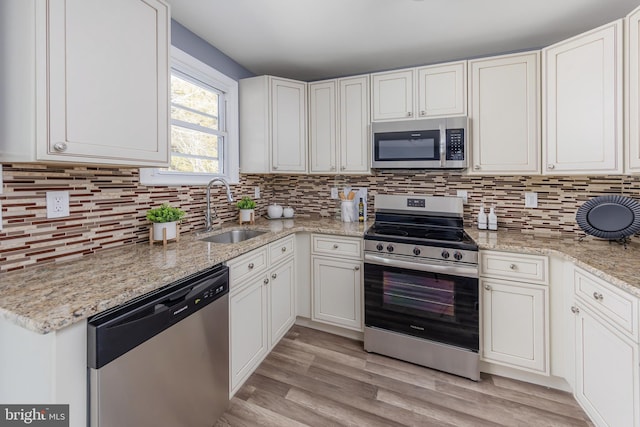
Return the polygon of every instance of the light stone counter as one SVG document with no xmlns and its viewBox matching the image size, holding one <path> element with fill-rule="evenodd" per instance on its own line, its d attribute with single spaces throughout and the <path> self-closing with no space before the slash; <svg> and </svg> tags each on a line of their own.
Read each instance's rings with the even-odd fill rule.
<svg viewBox="0 0 640 427">
<path fill-rule="evenodd" d="M 182 235 L 179 242 L 169 243 L 165 249 L 160 243 L 153 246 L 146 244 L 131 245 L 103 251 L 71 261 L 46 264 L 14 272 L 0 273 L 0 317 L 33 331 L 44 334 L 64 327 L 197 272 L 236 257 L 242 254 L 296 232 L 308 232 L 361 237 L 369 224 L 345 223 L 331 219 L 297 218 L 290 220 L 259 220 L 255 226 L 240 226 L 232 223 L 226 224 L 223 230 L 246 228 L 270 231 L 264 235 L 236 244 L 219 244 L 203 242 L 198 240 L 221 230 L 199 235 L 192 233 Z M 640 245 L 634 240 L 626 250 L 620 245 L 588 237 L 581 243 L 574 235 L 563 237 L 545 237 L 513 231 L 481 232 L 475 229 L 466 229 L 480 248 L 525 253 L 556 255 L 566 259 L 640 298 Z"/>
<path fill-rule="evenodd" d="M 535 234 L 525 234 L 515 230 L 483 231 L 475 229 L 466 229 L 467 233 L 473 238 L 481 249 L 509 251 L 510 252 L 549 255 L 555 255 L 571 262 L 610 283 L 640 298 L 640 244 L 637 239 L 632 239 L 625 250 L 624 245 L 588 236 L 584 237 L 582 242 L 576 234 L 568 234 L 557 237 L 542 236 Z"/>
<path fill-rule="evenodd" d="M 33 331 L 43 334 L 57 330 L 197 272 L 221 263 L 288 235 L 301 231 L 319 233 L 361 237 L 369 224 L 345 223 L 331 219 L 300 218 L 284 220 L 258 220 L 256 226 L 239 226 L 233 223 L 225 224 L 223 230 L 246 228 L 270 231 L 263 235 L 237 244 L 220 244 L 204 242 L 198 239 L 220 232 L 220 229 L 207 234 L 186 233 L 180 236 L 180 241 L 170 243 L 165 247 L 157 243 L 153 246 L 146 244 L 130 245 L 103 251 L 71 261 L 45 264 L 20 271 L 0 273 L 0 317 Z"/>
</svg>

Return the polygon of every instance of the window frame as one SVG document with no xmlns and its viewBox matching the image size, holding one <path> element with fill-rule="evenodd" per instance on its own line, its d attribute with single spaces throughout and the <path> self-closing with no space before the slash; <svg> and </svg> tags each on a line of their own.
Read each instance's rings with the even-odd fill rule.
<svg viewBox="0 0 640 427">
<path fill-rule="evenodd" d="M 158 168 L 140 168 L 140 180 L 141 184 L 150 186 L 181 185 L 206 185 L 212 178 L 221 177 L 231 184 L 239 184 L 239 120 L 238 97 L 238 82 L 172 45 L 171 50 L 171 62 L 170 67 L 182 74 L 211 86 L 224 94 L 225 102 L 224 115 L 227 137 L 222 151 L 223 155 L 223 174 L 209 174 L 165 171 Z M 168 127 L 171 128 L 171 118 L 168 117 Z"/>
</svg>

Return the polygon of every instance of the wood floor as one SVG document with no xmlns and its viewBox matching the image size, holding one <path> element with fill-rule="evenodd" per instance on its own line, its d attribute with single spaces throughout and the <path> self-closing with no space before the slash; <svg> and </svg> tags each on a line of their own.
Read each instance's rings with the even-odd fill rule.
<svg viewBox="0 0 640 427">
<path fill-rule="evenodd" d="M 484 426 L 592 426 L 571 394 L 483 373 L 480 383 L 381 356 L 365 352 L 360 342 L 295 325 L 273 350 L 231 401 L 229 407 L 215 426 L 340 426 Z"/>
</svg>

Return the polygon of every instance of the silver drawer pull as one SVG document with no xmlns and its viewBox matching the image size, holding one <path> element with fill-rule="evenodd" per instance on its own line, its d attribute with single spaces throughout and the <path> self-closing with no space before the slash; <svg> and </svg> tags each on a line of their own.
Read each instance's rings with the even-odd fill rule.
<svg viewBox="0 0 640 427">
<path fill-rule="evenodd" d="M 490 285 L 485 285 L 484 288 L 485 290 L 489 291 L 493 290 L 492 289 Z"/>
<path fill-rule="evenodd" d="M 58 142 L 60 143 L 55 143 L 53 146 L 54 150 L 58 152 L 62 152 L 66 151 L 67 147 L 67 144 L 64 142 Z"/>
<path fill-rule="evenodd" d="M 572 313 L 577 314 L 580 312 L 579 308 L 575 307 L 577 306 L 572 306 L 571 309 Z"/>
<path fill-rule="evenodd" d="M 287 248 L 286 247 L 282 247 L 281 250 L 282 252 L 286 252 Z"/>
<path fill-rule="evenodd" d="M 603 299 L 603 295 L 601 293 L 595 292 L 593 294 L 594 299 L 599 300 L 597 301 L 602 301 Z"/>
<path fill-rule="evenodd" d="M 249 265 L 248 263 L 248 269 L 250 269 L 250 270 L 254 268 L 254 263 L 250 263 Z"/>
<path fill-rule="evenodd" d="M 355 266 L 354 269 L 354 271 L 359 271 L 360 269 L 360 267 L 359 266 Z"/>
<path fill-rule="evenodd" d="M 338 249 L 339 247 L 339 245 L 338 244 L 334 244 L 333 247 L 334 249 Z"/>
<path fill-rule="evenodd" d="M 553 164 L 548 164 L 548 169 L 552 170 L 553 169 L 555 168 L 555 165 Z"/>
<path fill-rule="evenodd" d="M 509 268 L 512 270 L 516 270 L 517 269 L 517 265 L 515 264 L 510 264 Z"/>
<path fill-rule="evenodd" d="M 266 277 L 263 281 L 263 282 L 266 286 L 269 282 L 269 279 L 267 278 Z"/>
<path fill-rule="evenodd" d="M 271 276 L 272 279 L 276 279 L 277 278 L 277 274 L 275 273 L 274 272 Z"/>
</svg>

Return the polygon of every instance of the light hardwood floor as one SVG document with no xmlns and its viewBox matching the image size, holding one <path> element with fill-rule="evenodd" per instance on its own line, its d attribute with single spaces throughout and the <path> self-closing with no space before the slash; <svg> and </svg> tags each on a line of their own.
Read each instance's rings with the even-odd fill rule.
<svg viewBox="0 0 640 427">
<path fill-rule="evenodd" d="M 361 342 L 295 325 L 268 356 L 231 401 L 229 407 L 216 426 L 351 426 L 513 426 L 592 426 L 571 394 L 496 376 L 483 374 L 480 383 L 363 351 Z"/>
</svg>

